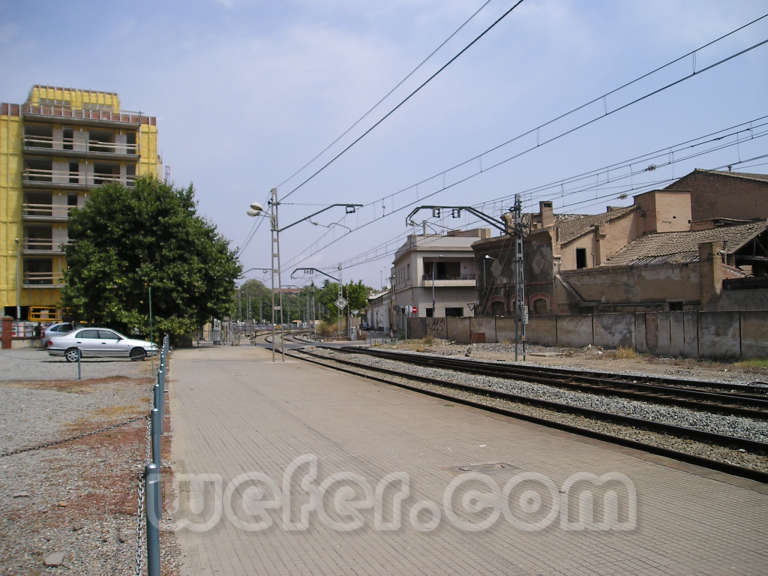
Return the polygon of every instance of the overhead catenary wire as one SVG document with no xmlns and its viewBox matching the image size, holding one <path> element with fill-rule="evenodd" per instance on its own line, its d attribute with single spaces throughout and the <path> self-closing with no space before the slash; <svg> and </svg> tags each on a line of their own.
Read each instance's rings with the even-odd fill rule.
<svg viewBox="0 0 768 576">
<path fill-rule="evenodd" d="M 366 206 L 385 202 L 393 198 L 474 162 L 480 161 L 484 157 L 528 136 L 539 133 L 543 129 L 596 103 L 605 102 L 607 98 L 705 49 L 767 18 L 768 12 L 696 48 L 630 80 L 613 89 L 599 95 L 555 117 L 468 158 L 436 172 L 394 192 L 369 201 Z M 694 70 L 689 74 L 610 111 L 606 110 L 588 122 L 578 125 L 547 140 L 539 142 L 515 155 L 505 158 L 504 163 L 523 155 L 546 144 L 563 137 L 674 86 L 695 76 L 699 75 L 732 59 L 765 44 L 767 39 L 699 70 Z M 498 163 L 477 170 L 476 175 L 492 170 L 502 164 Z"/>
<path fill-rule="evenodd" d="M 309 160 L 280 182 L 276 187 L 280 188 L 306 169 L 354 129 L 388 98 L 406 82 L 441 49 L 450 41 L 465 27 L 492 1 L 487 0 L 478 8 L 465 20 L 448 36 L 413 68 L 386 93 L 370 107 L 355 121 L 338 136 Z"/>
<path fill-rule="evenodd" d="M 585 173 L 581 173 L 575 177 L 590 173 L 598 173 L 607 169 L 616 169 L 620 166 L 627 166 L 639 161 L 638 159 L 647 158 L 651 155 L 661 155 L 678 152 L 681 147 L 688 149 L 708 143 L 721 140 L 724 132 L 752 124 L 757 121 L 768 118 L 768 116 L 761 117 L 726 128 L 700 137 L 660 149 L 653 152 L 633 157 L 626 161 L 619 163 L 613 163 Z M 440 189 L 430 194 L 423 196 L 391 210 L 387 215 L 388 217 L 413 206 L 441 192 L 464 183 L 478 174 L 474 173 L 452 183 L 445 185 Z M 316 242 L 309 246 L 291 259 L 292 263 L 301 262 L 330 247 L 340 240 L 340 237 L 318 248 Z M 353 232 L 359 230 L 379 221 L 379 216 L 365 222 L 352 230 Z M 687 158 L 679 157 L 663 164 L 676 164 Z M 559 186 L 570 179 L 566 178 L 550 184 L 550 186 Z M 723 148 L 735 145 L 739 142 L 732 142 L 725 146 L 719 146 L 714 150 L 719 150 Z M 698 144 L 691 144 L 704 138 L 710 138 Z M 579 191 L 581 192 L 590 190 L 596 187 L 589 187 Z M 302 256 L 306 250 L 312 250 L 308 255 Z M 481 207 L 484 203 L 476 204 Z"/>
<path fill-rule="evenodd" d="M 416 88 L 372 125 L 339 152 L 333 156 L 319 168 L 284 195 L 280 200 L 285 200 L 312 180 L 358 143 L 405 104 L 415 95 L 460 57 L 504 19 L 508 15 L 520 5 L 525 0 L 518 0 L 512 7 L 507 10 L 469 43 L 431 75 Z"/>
<path fill-rule="evenodd" d="M 416 204 L 470 180 L 475 177 L 490 171 L 512 160 L 520 157 L 546 144 L 554 141 L 600 120 L 683 82 L 713 69 L 733 59 L 768 43 L 768 39 L 756 43 L 700 69 L 696 70 L 611 110 L 607 110 L 594 118 L 563 131 L 544 141 L 538 141 L 535 145 L 507 157 L 468 175 L 440 187 L 436 190 L 390 210 L 385 216 L 391 216 Z M 444 176 L 450 171 L 483 157 L 483 156 L 523 137 L 534 133 L 540 128 L 548 125 L 605 98 L 628 86 L 694 54 L 701 50 L 718 42 L 768 17 L 767 13 L 755 19 L 648 72 L 557 117 L 489 149 L 482 153 L 422 180 L 396 192 L 370 202 L 366 206 L 372 205 L 394 197 L 440 176 Z M 382 216 L 378 216 L 356 227 L 353 231 L 362 229 L 380 220 Z M 312 252 L 307 258 L 323 250 L 336 243 L 338 239 Z"/>
</svg>

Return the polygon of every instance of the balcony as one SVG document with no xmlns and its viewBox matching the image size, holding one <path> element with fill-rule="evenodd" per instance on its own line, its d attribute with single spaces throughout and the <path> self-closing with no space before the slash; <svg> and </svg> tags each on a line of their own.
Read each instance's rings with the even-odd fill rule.
<svg viewBox="0 0 768 576">
<path fill-rule="evenodd" d="M 136 177 L 132 175 L 121 176 L 112 172 L 96 172 L 86 175 L 78 171 L 58 170 L 43 168 L 25 168 L 22 176 L 24 186 L 33 187 L 49 187 L 53 185 L 58 188 L 79 189 L 97 187 L 103 184 L 117 182 L 129 187 L 134 186 Z"/>
<path fill-rule="evenodd" d="M 433 280 L 432 276 L 428 274 L 424 274 L 422 277 L 422 287 L 428 288 L 435 287 L 449 287 L 460 288 L 469 287 L 473 288 L 476 287 L 476 279 L 475 274 L 465 274 L 454 276 L 443 276 L 437 275 Z"/>
<path fill-rule="evenodd" d="M 55 241 L 51 238 L 39 238 L 32 237 L 28 238 L 24 238 L 23 245 L 23 251 L 25 255 L 49 255 L 53 256 L 58 255 L 64 255 L 65 249 L 66 241 Z"/>
<path fill-rule="evenodd" d="M 78 157 L 84 157 L 98 159 L 112 159 L 134 161 L 138 160 L 138 148 L 136 143 L 121 142 L 99 139 L 91 139 L 76 142 L 74 138 L 68 138 L 54 139 L 51 135 L 29 134 L 24 136 L 24 152 L 41 156 Z"/>
<path fill-rule="evenodd" d="M 58 120 L 65 119 L 68 124 L 80 124 L 122 126 L 131 125 L 137 127 L 142 124 L 156 125 L 156 117 L 146 116 L 139 112 L 125 111 L 116 112 L 109 110 L 74 109 L 68 106 L 58 105 L 37 105 L 25 104 L 21 107 L 24 118 L 34 120 Z"/>
<path fill-rule="evenodd" d="M 48 203 L 28 203 L 26 202 L 22 204 L 22 216 L 24 220 L 33 221 L 64 222 L 68 220 L 70 210 L 77 206 L 55 205 Z"/>
<path fill-rule="evenodd" d="M 23 279 L 23 287 L 32 289 L 36 288 L 40 289 L 49 288 L 63 288 L 63 275 L 59 273 L 49 272 L 25 272 Z"/>
</svg>

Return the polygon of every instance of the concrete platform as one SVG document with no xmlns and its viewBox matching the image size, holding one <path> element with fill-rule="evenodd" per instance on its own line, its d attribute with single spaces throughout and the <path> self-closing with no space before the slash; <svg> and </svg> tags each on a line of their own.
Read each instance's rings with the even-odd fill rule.
<svg viewBox="0 0 768 576">
<path fill-rule="evenodd" d="M 184 574 L 387 575 L 502 574 L 506 575 L 711 574 L 765 574 L 768 569 L 768 497 L 765 485 L 462 406 L 291 360 L 273 365 L 269 351 L 245 346 L 174 351 L 170 380 L 174 471 L 182 495 L 176 519 L 190 523 L 176 532 L 184 554 Z M 599 475 L 614 473 L 611 481 L 598 486 L 588 474 Z M 595 505 L 592 519 L 587 512 L 590 498 Z M 189 509 L 204 504 L 199 515 Z"/>
</svg>

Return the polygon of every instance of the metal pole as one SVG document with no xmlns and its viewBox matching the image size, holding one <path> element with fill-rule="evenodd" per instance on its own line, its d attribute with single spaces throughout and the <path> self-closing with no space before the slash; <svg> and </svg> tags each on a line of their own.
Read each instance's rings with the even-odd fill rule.
<svg viewBox="0 0 768 576">
<path fill-rule="evenodd" d="M 436 306 L 435 283 L 435 277 L 436 263 L 434 260 L 432 263 L 432 316 L 434 320 L 437 316 L 436 311 Z"/>
<path fill-rule="evenodd" d="M 19 237 L 15 237 L 16 249 L 16 320 L 21 321 L 21 263 L 22 265 L 21 256 L 21 242 Z"/>
<path fill-rule="evenodd" d="M 154 342 L 153 337 L 153 325 L 152 302 L 152 287 L 151 282 L 148 287 L 148 293 L 149 315 L 150 341 L 150 342 Z M 151 364 L 152 368 L 152 371 L 154 371 L 154 356 L 152 356 Z"/>
<path fill-rule="evenodd" d="M 514 232 L 516 240 L 515 245 L 515 361 L 518 361 L 518 346 L 522 335 L 522 341 L 523 359 L 525 359 L 526 351 L 525 339 L 526 333 L 527 314 L 525 297 L 524 252 L 524 235 L 522 217 L 522 206 L 520 195 L 516 193 L 515 197 L 514 214 Z"/>
<path fill-rule="evenodd" d="M 347 290 L 347 339 L 351 341 L 351 305 L 350 292 L 350 288 L 348 285 Z"/>
<path fill-rule="evenodd" d="M 161 576 L 159 539 L 159 520 L 160 516 L 158 512 L 160 489 L 160 469 L 155 463 L 150 463 L 145 466 L 145 487 L 146 503 L 145 508 L 147 532 L 147 562 L 148 576 Z"/>
<path fill-rule="evenodd" d="M 160 467 L 162 460 L 161 457 L 161 415 L 159 409 L 156 407 L 151 410 L 151 440 L 152 462 Z"/>
<path fill-rule="evenodd" d="M 281 351 L 282 361 L 285 362 L 285 350 L 284 331 L 283 326 L 284 322 L 283 309 L 283 297 L 281 279 L 281 270 L 280 255 L 279 234 L 278 203 L 277 188 L 271 189 L 272 200 L 272 204 L 274 212 L 274 218 L 273 222 L 274 228 L 274 241 L 276 252 L 273 256 L 273 267 L 275 255 L 276 256 L 279 299 L 280 323 L 280 329 Z M 273 329 L 273 351 L 274 349 L 274 327 Z M 274 277 L 274 269 L 273 274 Z"/>
<path fill-rule="evenodd" d="M 272 313 L 271 317 L 272 349 L 272 361 L 275 361 L 276 334 L 275 327 L 276 315 L 275 304 L 275 268 L 276 246 L 279 251 L 279 242 L 277 241 L 279 233 L 277 227 L 277 218 L 276 207 L 274 203 L 276 200 L 276 189 L 272 189 L 270 202 L 271 232 L 271 293 Z"/>
</svg>

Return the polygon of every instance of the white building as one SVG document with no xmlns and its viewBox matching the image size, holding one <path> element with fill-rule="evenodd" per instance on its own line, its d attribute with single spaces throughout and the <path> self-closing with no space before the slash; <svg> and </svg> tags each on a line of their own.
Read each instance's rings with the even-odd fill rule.
<svg viewBox="0 0 768 576">
<path fill-rule="evenodd" d="M 474 306 L 477 301 L 475 260 L 471 244 L 479 240 L 490 238 L 490 229 L 475 229 L 464 231 L 452 231 L 445 235 L 410 235 L 405 243 L 396 252 L 392 269 L 395 315 L 398 327 L 405 316 L 432 317 L 461 316 L 474 316 Z"/>
<path fill-rule="evenodd" d="M 368 298 L 368 305 L 367 320 L 369 329 L 379 331 L 389 332 L 390 326 L 391 303 L 392 289 L 389 287 L 378 292 L 372 293 Z"/>
</svg>

